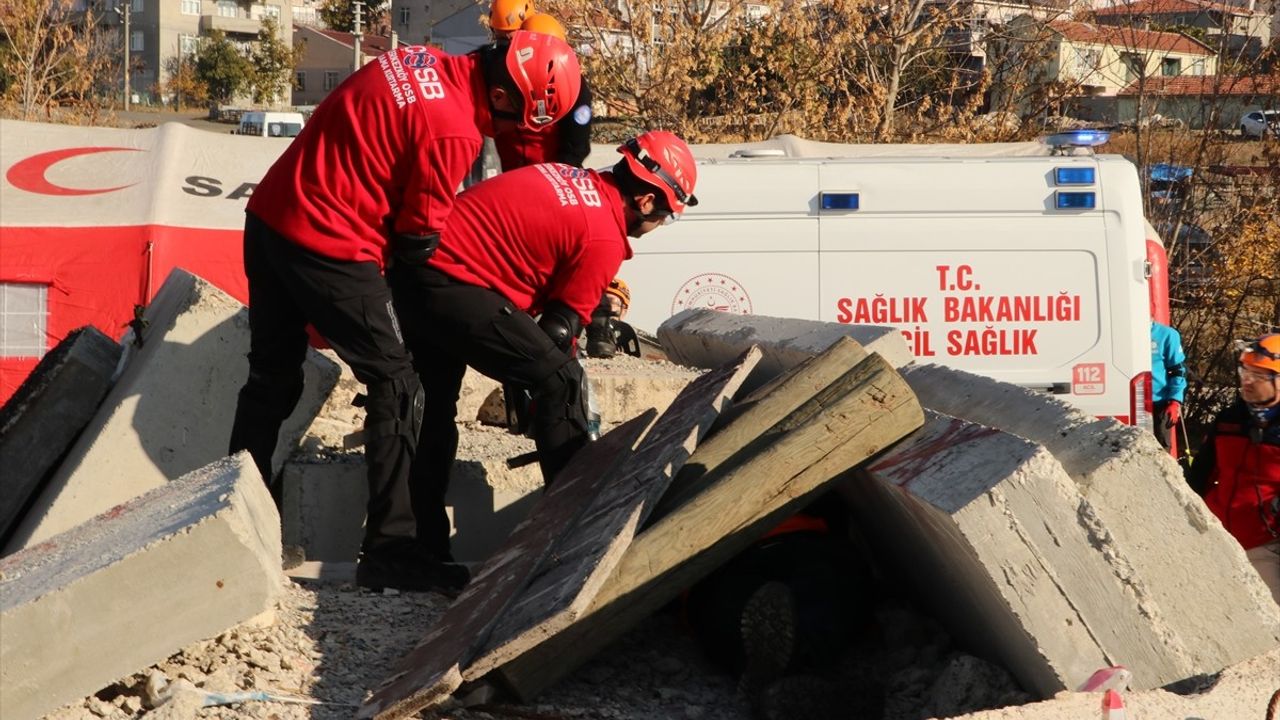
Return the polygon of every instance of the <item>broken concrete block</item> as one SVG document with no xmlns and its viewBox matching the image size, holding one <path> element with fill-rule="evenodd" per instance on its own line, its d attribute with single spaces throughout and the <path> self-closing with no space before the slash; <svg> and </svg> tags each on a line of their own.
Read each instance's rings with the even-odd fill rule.
<svg viewBox="0 0 1280 720">
<path fill-rule="evenodd" d="M 537 464 L 512 469 L 505 465 L 509 457 L 534 450 L 534 441 L 493 428 L 476 430 L 490 439 L 486 442 L 463 442 L 454 465 L 446 500 L 454 526 L 451 550 L 456 559 L 466 562 L 483 560 L 502 545 L 508 535 L 526 516 L 541 494 L 542 480 Z M 350 562 L 356 559 L 361 544 L 367 497 L 366 467 L 362 454 L 297 455 L 285 464 L 283 473 L 284 493 L 282 517 L 285 544 L 302 546 L 307 559 L 330 562 Z"/>
<path fill-rule="evenodd" d="M 848 325 L 835 323 L 754 315 L 739 315 L 704 309 L 692 309 L 680 312 L 663 323 L 658 330 L 658 337 L 671 360 L 688 366 L 705 368 L 716 367 L 731 360 L 752 345 L 759 345 L 765 356 L 743 387 L 743 393 L 750 392 L 782 372 L 827 349 L 840 337 L 849 337 L 861 344 L 867 352 L 879 354 L 896 369 L 914 360 L 900 331 L 893 327 Z"/>
<path fill-rule="evenodd" d="M 1158 446 L 1150 432 L 1089 416 L 1053 396 L 941 366 L 927 365 L 908 368 L 903 374 L 925 407 L 1016 434 L 1043 445 L 1059 462 L 1093 508 L 1124 560 L 1132 567 L 1135 585 L 1147 588 L 1162 617 L 1187 654 L 1195 672 L 1211 673 L 1280 645 L 1280 610 L 1237 544 L 1185 482 L 1179 465 Z M 1126 657 L 1114 657 L 1116 663 L 1127 664 Z"/>
<path fill-rule="evenodd" d="M 77 525 L 100 512 L 226 455 L 239 390 L 247 378 L 248 314 L 242 305 L 215 286 L 182 270 L 174 270 L 147 309 L 141 347 L 126 343 L 126 367 L 94 417 L 15 532 L 5 551 L 27 547 Z M 312 351 L 305 364 L 306 388 L 297 408 L 282 430 L 274 465 L 279 468 L 337 380 L 337 367 Z"/>
<path fill-rule="evenodd" d="M 985 656 L 998 659 L 1028 688 L 1047 698 L 1064 689 L 1075 689 L 1100 667 L 1122 663 L 1133 672 L 1136 688 L 1157 687 L 1196 673 L 1184 649 L 1091 506 L 1046 448 L 1006 432 L 930 412 L 927 425 L 868 465 L 862 478 L 843 487 L 851 509 L 871 538 L 876 553 L 906 574 L 952 631 Z"/>
<path fill-rule="evenodd" d="M 275 506 L 248 453 L 240 453 L 162 485 L 51 539 L 0 560 L 0 693 L 6 720 L 32 720 L 66 703 L 84 697 L 122 677 L 160 661 L 189 644 L 209 637 L 270 610 L 282 589 L 280 531 Z"/>
<path fill-rule="evenodd" d="M 0 468 L 4 468 L 4 482 L 0 484 L 0 543 L 7 537 L 12 527 L 20 518 L 24 506 L 94 414 L 110 386 L 121 352 L 121 346 L 92 326 L 86 326 L 71 333 L 41 360 L 0 412 Z"/>
</svg>

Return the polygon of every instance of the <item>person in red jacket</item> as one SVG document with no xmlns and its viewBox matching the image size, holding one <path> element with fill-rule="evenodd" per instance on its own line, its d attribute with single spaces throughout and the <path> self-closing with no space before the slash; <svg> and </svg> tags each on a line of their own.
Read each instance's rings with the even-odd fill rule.
<svg viewBox="0 0 1280 720">
<path fill-rule="evenodd" d="M 1199 455 L 1192 464 L 1188 477 L 1191 484 L 1230 533 L 1239 540 L 1250 560 L 1280 603 L 1280 334 L 1267 334 L 1249 345 L 1239 357 L 1238 371 L 1240 380 L 1239 398 L 1216 417 Z"/>
<path fill-rule="evenodd" d="M 676 217 L 695 203 L 696 166 L 688 146 L 671 132 L 649 131 L 621 145 L 622 159 L 607 171 L 585 170 L 562 164 L 539 164 L 503 173 L 463 191 L 435 253 L 426 264 L 396 266 L 389 275 L 404 332 L 427 397 L 418 451 L 411 473 L 420 537 L 434 553 L 448 554 L 450 529 L 444 499 L 457 446 L 456 403 L 466 367 L 530 392 L 533 399 L 532 429 L 544 482 L 550 483 L 589 437 L 582 368 L 575 358 L 575 339 L 623 261 L 633 255 L 627 237 L 638 238 Z"/>
<path fill-rule="evenodd" d="M 498 134 L 493 140 L 502 170 L 509 170 L 542 162 L 556 162 L 581 167 L 591 150 L 591 130 L 593 95 L 590 85 L 584 75 L 571 111 L 564 120 L 545 132 L 513 128 Z M 490 10 L 490 28 L 496 40 L 509 37 L 516 29 L 553 35 L 568 42 L 566 28 L 551 15 L 535 10 L 531 3 L 515 0 L 495 0 Z"/>
<path fill-rule="evenodd" d="M 519 31 L 506 43 L 491 45 L 465 56 L 451 56 L 421 45 L 390 51 L 356 71 L 321 103 L 308 123 L 257 185 L 247 205 L 244 259 L 249 289 L 250 352 L 248 380 L 240 391 L 229 451 L 249 450 L 264 478 L 274 487 L 270 464 L 281 425 L 294 409 L 302 389 L 308 322 L 316 328 L 366 387 L 365 439 L 370 499 L 356 583 L 369 588 L 393 587 L 411 590 L 456 589 L 467 581 L 466 570 L 424 551 L 417 541 L 407 478 L 421 420 L 422 392 L 398 326 L 383 269 L 391 261 L 422 264 L 436 243 L 453 208 L 454 192 L 480 151 L 481 137 L 512 127 L 534 128 L 550 125 L 570 111 L 563 98 L 576 96 L 580 75 L 576 55 L 560 38 Z"/>
</svg>

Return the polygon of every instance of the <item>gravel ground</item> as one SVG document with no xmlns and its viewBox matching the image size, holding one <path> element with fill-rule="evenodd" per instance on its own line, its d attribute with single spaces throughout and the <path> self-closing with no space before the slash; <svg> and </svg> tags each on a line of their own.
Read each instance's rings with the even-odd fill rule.
<svg viewBox="0 0 1280 720">
<path fill-rule="evenodd" d="M 529 705 L 511 703 L 445 710 L 431 717 L 452 720 L 523 718 L 542 720 L 597 718 L 604 720 L 921 720 L 934 717 L 965 717 L 971 720 L 1081 720 L 1100 717 L 1098 694 L 1067 693 L 1033 705 L 1006 670 L 962 652 L 931 619 L 914 611 L 908 598 L 878 597 L 859 642 L 838 665 L 817 674 L 792 676 L 752 692 L 752 704 L 736 679 L 707 661 L 674 610 L 659 612 Z M 365 592 L 348 583 L 283 581 L 286 587 L 271 620 L 239 627 L 183 649 L 170 658 L 47 716 L 47 720 L 189 720 L 193 718 L 252 718 L 282 720 L 350 718 L 371 689 L 379 685 L 447 607 L 448 600 L 435 594 Z M 1129 720 L 1280 720 L 1264 714 L 1268 699 L 1280 686 L 1279 649 L 1222 672 L 1221 677 L 1190 684 L 1195 694 L 1180 695 L 1162 690 L 1125 694 Z M 302 449 L 309 454 L 333 453 L 363 418 L 348 403 L 357 388 L 350 378 L 341 385 Z M 531 448 L 531 441 L 475 422 L 461 423 L 460 456 L 505 458 Z M 202 709 L 206 695 L 263 692 L 316 704 L 257 699 Z M 687 370 L 654 362 L 631 370 L 657 373 Z M 609 369 L 642 361 L 621 357 L 596 364 Z"/>
</svg>

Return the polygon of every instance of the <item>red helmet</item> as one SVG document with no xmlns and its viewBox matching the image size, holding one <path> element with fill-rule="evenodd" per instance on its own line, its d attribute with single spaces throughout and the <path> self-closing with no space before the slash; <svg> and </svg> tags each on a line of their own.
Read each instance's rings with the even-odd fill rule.
<svg viewBox="0 0 1280 720">
<path fill-rule="evenodd" d="M 580 67 L 575 53 L 565 41 L 551 35 L 519 30 L 512 35 L 506 57 L 506 66 L 522 100 L 522 116 L 520 122 L 522 128 L 536 130 L 545 128 L 568 114 L 578 97 L 581 84 Z"/>
<path fill-rule="evenodd" d="M 684 141 L 670 131 L 654 130 L 639 135 L 618 147 L 618 152 L 623 154 L 633 174 L 641 180 L 660 189 L 667 202 L 668 207 L 678 216 L 689 206 L 695 206 L 699 203 L 693 193 L 697 177 L 696 165 L 691 151 Z"/>
</svg>

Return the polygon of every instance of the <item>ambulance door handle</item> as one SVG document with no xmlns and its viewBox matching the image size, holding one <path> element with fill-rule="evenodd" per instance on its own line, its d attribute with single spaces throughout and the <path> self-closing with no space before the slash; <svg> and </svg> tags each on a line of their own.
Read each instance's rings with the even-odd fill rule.
<svg viewBox="0 0 1280 720">
<path fill-rule="evenodd" d="M 1070 394 L 1071 390 L 1070 383 L 1064 382 L 1059 382 L 1051 384 L 1050 391 L 1051 394 L 1060 395 Z"/>
</svg>

